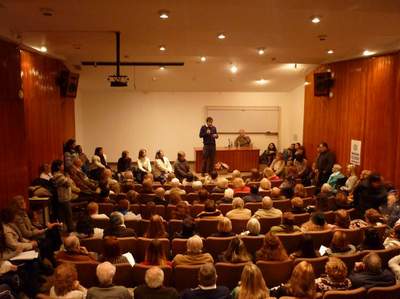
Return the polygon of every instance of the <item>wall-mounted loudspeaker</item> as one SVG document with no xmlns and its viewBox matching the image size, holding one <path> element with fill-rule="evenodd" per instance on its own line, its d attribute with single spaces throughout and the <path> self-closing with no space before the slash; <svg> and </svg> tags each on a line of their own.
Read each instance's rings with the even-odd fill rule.
<svg viewBox="0 0 400 299">
<path fill-rule="evenodd" d="M 59 80 L 60 89 L 60 93 L 62 97 L 66 97 L 75 98 L 77 94 L 78 85 L 79 79 L 79 74 L 70 72 L 66 70 L 61 73 Z"/>
<path fill-rule="evenodd" d="M 314 76 L 314 96 L 329 96 L 332 87 L 334 82 L 333 77 L 331 72 L 323 72 L 321 73 L 315 73 Z"/>
</svg>

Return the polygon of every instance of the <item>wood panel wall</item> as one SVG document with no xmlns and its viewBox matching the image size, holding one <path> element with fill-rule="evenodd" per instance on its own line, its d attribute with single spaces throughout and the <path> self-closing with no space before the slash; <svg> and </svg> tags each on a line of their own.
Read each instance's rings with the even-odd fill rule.
<svg viewBox="0 0 400 299">
<path fill-rule="evenodd" d="M 62 157 L 62 145 L 65 140 L 74 136 L 75 127 L 74 112 L 74 100 L 60 97 L 56 78 L 64 66 L 60 61 L 34 53 L 19 49 L 16 45 L 0 40 L 0 133 L 1 137 L 0 152 L 0 208 L 6 206 L 9 199 L 18 194 L 27 195 L 27 188 L 32 179 L 38 176 L 38 166 L 45 162 L 50 163 L 53 159 Z M 18 92 L 23 89 L 23 98 L 19 97 Z"/>
<path fill-rule="evenodd" d="M 309 74 L 306 79 L 310 84 L 305 88 L 304 134 L 303 141 L 310 161 L 314 161 L 316 154 L 316 148 L 321 141 L 326 141 L 332 150 L 336 153 L 338 162 L 344 166 L 349 163 L 351 139 L 362 140 L 362 148 L 361 165 L 358 170 L 368 169 L 380 172 L 387 179 L 395 183 L 400 184 L 399 174 L 400 156 L 396 148 L 400 143 L 400 126 L 398 121 L 400 112 L 400 52 L 382 56 L 339 62 L 321 66 L 315 71 Z M 329 69 L 333 72 L 335 80 L 332 98 L 326 97 L 314 97 L 313 76 L 315 72 L 325 71 Z"/>
</svg>

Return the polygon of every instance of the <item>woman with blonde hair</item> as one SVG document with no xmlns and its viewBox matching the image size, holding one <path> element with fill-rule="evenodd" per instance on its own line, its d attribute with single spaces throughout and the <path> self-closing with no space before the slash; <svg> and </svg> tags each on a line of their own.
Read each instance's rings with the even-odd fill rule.
<svg viewBox="0 0 400 299">
<path fill-rule="evenodd" d="M 313 268 L 311 264 L 306 261 L 302 261 L 294 267 L 291 277 L 287 283 L 271 291 L 271 295 L 278 298 L 285 296 L 292 296 L 297 298 L 308 299 L 316 299 L 316 291 L 315 276 Z"/>
<path fill-rule="evenodd" d="M 217 230 L 218 232 L 212 234 L 211 237 L 231 237 L 235 235 L 232 231 L 232 224 L 230 219 L 226 217 L 224 217 L 220 219 L 217 225 Z"/>
<path fill-rule="evenodd" d="M 250 193 L 250 189 L 249 187 L 245 185 L 244 180 L 241 178 L 236 178 L 232 181 L 234 193 L 241 192 L 246 193 Z"/>
<path fill-rule="evenodd" d="M 265 237 L 261 249 L 256 252 L 256 259 L 258 260 L 273 261 L 284 261 L 288 259 L 288 256 L 286 251 L 282 243 L 278 237 L 271 232 L 270 232 L 265 235 Z"/>
<path fill-rule="evenodd" d="M 259 191 L 270 191 L 271 189 L 271 183 L 268 179 L 264 177 L 260 182 Z"/>
<path fill-rule="evenodd" d="M 276 175 L 272 168 L 268 167 L 266 167 L 263 172 L 264 179 L 265 178 L 266 178 L 271 181 L 274 180 L 280 180 L 280 177 Z"/>
<path fill-rule="evenodd" d="M 347 278 L 348 270 L 346 265 L 343 261 L 336 257 L 330 257 L 328 261 L 325 266 L 325 274 L 315 280 L 318 291 L 325 292 L 331 290 L 346 290 L 350 289 L 352 285 L 350 280 L 351 279 Z"/>
<path fill-rule="evenodd" d="M 340 187 L 340 189 L 347 192 L 348 193 L 352 193 L 357 183 L 358 179 L 356 172 L 356 166 L 352 164 L 348 164 L 346 169 L 347 171 L 347 179 L 344 186 Z"/>
<path fill-rule="evenodd" d="M 144 235 L 145 238 L 168 238 L 168 233 L 166 232 L 162 217 L 157 214 L 150 216 L 150 220 L 148 228 L 145 234 Z"/>
<path fill-rule="evenodd" d="M 249 263 L 244 266 L 241 277 L 240 285 L 233 290 L 231 295 L 233 299 L 264 299 L 269 298 L 269 292 L 262 274 L 260 270 L 257 266 L 252 263 Z"/>
</svg>

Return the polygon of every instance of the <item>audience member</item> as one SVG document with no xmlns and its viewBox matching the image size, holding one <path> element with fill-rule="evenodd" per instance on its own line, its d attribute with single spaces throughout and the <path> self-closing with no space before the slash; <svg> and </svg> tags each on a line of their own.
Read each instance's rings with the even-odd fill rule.
<svg viewBox="0 0 400 299">
<path fill-rule="evenodd" d="M 384 249 L 383 242 L 381 238 L 377 229 L 372 227 L 368 227 L 365 231 L 364 234 L 364 238 L 362 242 L 358 247 L 357 249 L 362 251 L 363 250 L 375 250 Z"/>
<path fill-rule="evenodd" d="M 174 257 L 173 262 L 174 265 L 196 265 L 208 263 L 214 263 L 212 256 L 208 253 L 202 253 L 203 245 L 203 241 L 199 236 L 195 235 L 195 236 L 189 238 L 186 245 L 187 246 L 187 250 L 186 254 L 178 254 Z"/>
<path fill-rule="evenodd" d="M 256 253 L 256 260 L 275 261 L 283 261 L 288 259 L 288 256 L 286 251 L 280 239 L 271 232 L 270 232 L 265 235 L 265 236 L 262 247 Z"/>
<path fill-rule="evenodd" d="M 200 212 L 196 217 L 196 218 L 209 219 L 219 219 L 223 217 L 222 213 L 218 210 L 217 211 L 216 205 L 214 200 L 210 200 L 210 199 L 205 202 L 204 211 Z"/>
<path fill-rule="evenodd" d="M 254 217 L 258 219 L 263 218 L 269 218 L 282 217 L 282 211 L 273 207 L 273 203 L 272 199 L 268 196 L 265 196 L 262 201 L 262 208 L 257 210 L 254 215 Z"/>
<path fill-rule="evenodd" d="M 135 288 L 134 293 L 134 298 L 137 299 L 178 299 L 179 297 L 177 291 L 173 288 L 163 286 L 164 278 L 164 273 L 161 268 L 157 267 L 152 267 L 146 271 L 145 276 L 145 284 L 139 286 Z"/>
<path fill-rule="evenodd" d="M 385 222 L 391 227 L 393 227 L 398 219 L 400 219 L 400 203 L 398 199 L 398 197 L 396 193 L 390 192 L 387 197 L 387 201 L 385 202 L 379 207 L 379 211 L 381 212 L 384 217 L 386 221 Z"/>
<path fill-rule="evenodd" d="M 182 231 L 178 233 L 175 234 L 174 237 L 175 238 L 189 239 L 191 237 L 195 235 L 195 231 L 196 227 L 195 223 L 191 217 L 185 217 L 187 218 L 183 219 L 182 226 Z"/>
<path fill-rule="evenodd" d="M 175 209 L 172 210 L 171 214 L 170 219 L 184 220 L 186 218 L 190 217 L 190 208 L 187 202 L 185 201 L 180 201 L 176 204 Z"/>
<path fill-rule="evenodd" d="M 285 168 L 285 162 L 283 154 L 280 152 L 279 151 L 276 155 L 276 157 L 272 162 L 270 166 L 270 168 L 274 171 L 276 175 L 280 177 L 283 176 Z"/>
<path fill-rule="evenodd" d="M 332 169 L 334 164 L 336 160 L 334 153 L 329 150 L 327 142 L 323 142 L 319 145 L 318 150 L 319 154 L 316 161 L 316 168 L 318 175 L 318 186 L 322 186 L 323 184 L 327 182 L 332 172 Z"/>
<path fill-rule="evenodd" d="M 381 258 L 375 253 L 370 253 L 362 258 L 362 262 L 356 262 L 354 272 L 349 275 L 353 288 L 357 288 L 362 287 L 369 289 L 373 287 L 379 287 L 388 286 L 392 285 L 396 283 L 394 275 L 391 271 L 387 269 L 383 269 L 382 264 Z"/>
<path fill-rule="evenodd" d="M 227 189 L 229 185 L 229 181 L 225 178 L 220 178 L 217 180 L 217 184 L 216 187 L 213 188 L 212 192 L 215 193 L 222 193 Z"/>
<path fill-rule="evenodd" d="M 166 193 L 165 189 L 161 187 L 157 187 L 154 191 L 155 196 L 154 201 L 156 205 L 162 205 L 166 206 L 168 205 L 168 201 L 165 197 L 165 193 Z"/>
<path fill-rule="evenodd" d="M 101 258 L 99 259 L 102 261 L 107 261 L 113 264 L 129 263 L 126 257 L 122 255 L 120 246 L 118 238 L 114 236 L 108 236 L 103 239 L 103 254 Z"/>
<path fill-rule="evenodd" d="M 303 184 L 299 184 L 299 183 L 294 186 L 294 194 L 292 194 L 296 197 L 304 198 L 307 197 L 307 193 L 305 188 Z"/>
<path fill-rule="evenodd" d="M 232 224 L 230 219 L 226 217 L 224 217 L 220 219 L 217 225 L 217 232 L 212 234 L 211 236 L 214 237 L 230 237 L 235 235 L 232 231 Z"/>
<path fill-rule="evenodd" d="M 351 289 L 352 285 L 350 280 L 347 276 L 348 274 L 348 270 L 346 265 L 343 261 L 338 258 L 334 257 L 330 257 L 328 261 L 325 266 L 325 274 L 315 280 L 316 286 L 318 291 L 323 293 L 327 291 L 334 290 L 346 290 Z"/>
<path fill-rule="evenodd" d="M 51 172 L 51 169 L 49 164 L 45 163 L 41 165 L 39 169 L 39 174 L 40 172 L 39 178 L 48 181 L 50 181 L 53 176 Z"/>
<path fill-rule="evenodd" d="M 208 185 L 216 185 L 218 181 L 218 172 L 216 170 L 212 170 L 209 175 L 207 175 L 204 181 L 205 184 Z"/>
<path fill-rule="evenodd" d="M 303 214 L 307 212 L 304 206 L 304 202 L 302 198 L 300 197 L 293 197 L 291 200 L 291 207 L 292 205 L 291 212 L 294 214 Z"/>
<path fill-rule="evenodd" d="M 314 241 L 311 235 L 305 235 L 304 234 L 299 244 L 298 250 L 291 254 L 290 258 L 294 259 L 299 258 L 312 258 L 319 257 L 320 255 L 319 251 L 315 250 Z"/>
<path fill-rule="evenodd" d="M 270 196 L 272 200 L 285 200 L 286 198 L 281 193 L 281 189 L 277 187 L 273 187 L 271 190 L 271 192 Z"/>
<path fill-rule="evenodd" d="M 185 154 L 183 151 L 179 151 L 181 152 L 178 152 L 177 159 L 175 162 L 174 167 L 174 172 L 176 176 L 176 177 L 179 181 L 183 181 L 183 179 L 189 177 L 187 176 L 193 175 L 191 171 L 188 163 L 185 158 Z"/>
<path fill-rule="evenodd" d="M 365 220 L 359 219 L 355 219 L 350 222 L 350 228 L 354 229 L 355 228 L 362 228 L 372 226 L 382 226 L 384 221 L 384 218 L 382 214 L 380 214 L 378 210 L 374 209 L 367 209 L 364 214 Z"/>
<path fill-rule="evenodd" d="M 356 252 L 356 248 L 354 245 L 350 244 L 348 240 L 345 232 L 341 231 L 335 231 L 332 238 L 331 243 L 329 248 L 327 248 L 326 253 L 329 256 L 341 256 L 354 254 Z"/>
<path fill-rule="evenodd" d="M 121 155 L 122 156 L 118 159 L 117 168 L 117 172 L 120 173 L 131 170 L 132 166 L 132 161 L 130 157 L 129 156 L 129 152 L 126 150 L 124 150 Z"/>
<path fill-rule="evenodd" d="M 81 169 L 83 165 L 81 160 L 79 157 L 75 157 L 72 163 L 73 163 L 69 169 L 69 173 L 70 177 L 78 188 L 84 193 L 88 194 L 92 194 L 96 191 L 97 185 L 97 183 L 93 180 L 89 179 L 85 172 Z"/>
<path fill-rule="evenodd" d="M 206 263 L 200 267 L 198 275 L 198 279 L 199 283 L 198 287 L 192 289 L 188 289 L 182 292 L 181 299 L 226 299 L 230 298 L 229 289 L 224 286 L 217 286 L 217 275 L 215 267 L 212 263 Z"/>
<path fill-rule="evenodd" d="M 164 222 L 163 218 L 157 214 L 150 217 L 150 221 L 147 230 L 144 234 L 143 236 L 146 238 L 168 238 L 168 234 L 165 229 Z"/>
<path fill-rule="evenodd" d="M 58 265 L 54 272 L 54 281 L 53 285 L 50 290 L 50 297 L 60 299 L 85 299 L 87 291 L 84 287 L 81 286 L 78 280 L 78 276 L 77 271 L 75 267 L 72 263 L 65 263 Z"/>
<path fill-rule="evenodd" d="M 238 287 L 235 288 L 232 292 L 232 299 L 265 299 L 269 298 L 269 291 L 264 280 L 262 273 L 258 267 L 251 263 L 249 263 L 244 266 L 242 273 L 240 282 Z"/>
<path fill-rule="evenodd" d="M 245 184 L 242 178 L 234 178 L 232 182 L 233 186 L 234 193 L 248 193 L 250 192 L 250 188 L 247 186 Z"/>
<path fill-rule="evenodd" d="M 258 202 L 262 200 L 262 196 L 258 194 L 259 190 L 258 191 L 259 187 L 255 184 L 251 184 L 253 185 L 250 185 L 250 193 L 251 194 L 244 196 L 243 200 L 246 202 Z"/>
<path fill-rule="evenodd" d="M 324 214 L 320 212 L 316 212 L 311 215 L 311 216 L 310 220 L 306 222 L 301 226 L 301 230 L 305 232 L 310 231 L 321 231 L 331 229 L 331 226 L 326 222 Z"/>
<path fill-rule="evenodd" d="M 399 282 L 400 280 L 400 255 L 399 255 L 392 257 L 388 262 L 388 266 L 395 275 L 396 281 Z"/>
<path fill-rule="evenodd" d="M 295 220 L 294 215 L 290 212 L 284 212 L 282 216 L 282 221 L 280 225 L 271 227 L 270 231 L 273 233 L 283 233 L 288 234 L 296 232 L 300 232 L 301 230 L 299 226 L 295 225 Z"/>
<path fill-rule="evenodd" d="M 117 286 L 113 285 L 113 279 L 115 275 L 116 271 L 116 267 L 108 262 L 103 262 L 97 266 L 96 271 L 96 275 L 100 284 L 99 287 L 92 287 L 88 290 L 87 294 L 86 299 L 105 299 L 109 298 L 118 299 L 132 299 L 132 295 L 129 293 L 128 289 L 122 286 Z"/>
<path fill-rule="evenodd" d="M 186 194 L 186 191 L 180 188 L 181 185 L 179 179 L 177 178 L 173 178 L 171 181 L 171 188 L 168 190 L 167 190 L 165 194 L 168 195 L 175 192 L 180 193 L 178 194 L 182 195 Z"/>
<path fill-rule="evenodd" d="M 145 257 L 144 261 L 140 264 L 147 265 L 158 266 L 162 267 L 167 266 L 171 267 L 172 266 L 172 262 L 168 261 L 166 257 L 166 252 L 165 254 L 164 248 L 160 240 L 156 238 L 157 239 L 152 239 L 148 246 L 146 250 Z"/>
<path fill-rule="evenodd" d="M 228 246 L 228 247 L 218 258 L 220 262 L 235 263 L 239 263 L 250 262 L 252 261 L 252 257 L 250 253 L 249 254 L 244 243 L 241 239 L 240 237 L 235 237 L 235 238 L 231 240 Z"/>
<path fill-rule="evenodd" d="M 270 181 L 275 181 L 280 180 L 280 177 L 276 175 L 274 171 L 269 167 L 267 167 L 263 170 L 263 174 L 264 178 L 268 179 Z"/>
<path fill-rule="evenodd" d="M 251 183 L 258 182 L 262 179 L 260 171 L 256 168 L 252 168 L 250 171 L 250 175 L 246 180 L 246 184 Z"/>
<path fill-rule="evenodd" d="M 270 191 L 271 189 L 271 182 L 266 178 L 264 178 L 260 180 L 259 192 L 266 191 Z"/>
<path fill-rule="evenodd" d="M 256 218 L 253 217 L 248 220 L 246 227 L 247 230 L 245 232 L 241 233 L 241 235 L 246 236 L 261 236 L 260 233 L 261 227 L 260 223 L 257 218 Z"/>
<path fill-rule="evenodd" d="M 317 207 L 316 205 L 317 210 L 323 212 L 332 210 L 334 201 L 335 201 L 335 196 L 332 188 L 328 183 L 324 183 L 321 188 L 320 192 L 317 196 Z"/>
<path fill-rule="evenodd" d="M 328 181 L 326 182 L 335 190 L 339 188 L 342 183 L 341 182 L 346 178 L 342 173 L 341 171 L 342 169 L 341 165 L 337 164 L 334 164 L 332 169 L 332 173 L 329 177 Z"/>
<path fill-rule="evenodd" d="M 352 164 L 348 164 L 347 167 L 347 179 L 345 183 L 345 185 L 340 187 L 340 190 L 347 192 L 349 194 L 351 194 L 353 191 L 357 183 L 358 179 L 357 175 L 356 174 L 356 166 Z"/>
<path fill-rule="evenodd" d="M 108 227 L 104 229 L 104 236 L 128 237 L 135 237 L 136 235 L 135 231 L 131 228 L 127 228 L 124 223 L 124 216 L 119 212 L 114 212 L 110 214 L 110 219 Z"/>
<path fill-rule="evenodd" d="M 345 210 L 344 209 L 340 209 L 335 212 L 335 219 L 334 228 L 345 229 L 349 229 L 350 223 L 350 217 L 349 213 Z"/>
<path fill-rule="evenodd" d="M 198 202 L 193 201 L 195 202 L 193 203 L 205 204 L 205 203 L 209 198 L 209 192 L 204 188 L 200 189 L 197 193 L 198 193 Z"/>
<path fill-rule="evenodd" d="M 225 189 L 223 198 L 219 201 L 222 203 L 231 203 L 233 201 L 234 195 L 234 190 L 230 188 L 226 188 L 228 189 Z"/>
<path fill-rule="evenodd" d="M 393 229 L 393 230 L 390 235 L 386 238 L 383 244 L 385 248 L 385 249 L 394 248 L 399 248 L 400 246 L 400 226 L 398 223 Z"/>
<path fill-rule="evenodd" d="M 80 242 L 78 238 L 72 235 L 65 238 L 64 239 L 64 250 L 58 252 L 55 259 L 59 260 L 73 262 L 96 262 L 95 256 L 91 253 L 89 253 L 85 247 L 80 246 Z"/>
<path fill-rule="evenodd" d="M 239 197 L 235 197 L 232 202 L 232 210 L 226 213 L 226 217 L 230 219 L 233 219 L 246 220 L 250 218 L 251 218 L 251 210 L 244 208 L 244 201 L 243 199 Z"/>
</svg>

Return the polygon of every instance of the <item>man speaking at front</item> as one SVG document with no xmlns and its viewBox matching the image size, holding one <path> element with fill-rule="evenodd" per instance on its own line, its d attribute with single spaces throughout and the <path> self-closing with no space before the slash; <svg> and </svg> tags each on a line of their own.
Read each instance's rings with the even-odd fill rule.
<svg viewBox="0 0 400 299">
<path fill-rule="evenodd" d="M 213 117 L 207 117 L 206 121 L 206 125 L 203 125 L 200 130 L 200 135 L 199 133 L 200 138 L 203 138 L 203 153 L 202 174 L 203 177 L 206 173 L 210 174 L 212 170 L 214 170 L 215 165 L 216 147 L 216 143 L 215 141 L 218 137 L 217 130 L 215 126 L 213 126 Z"/>
</svg>

